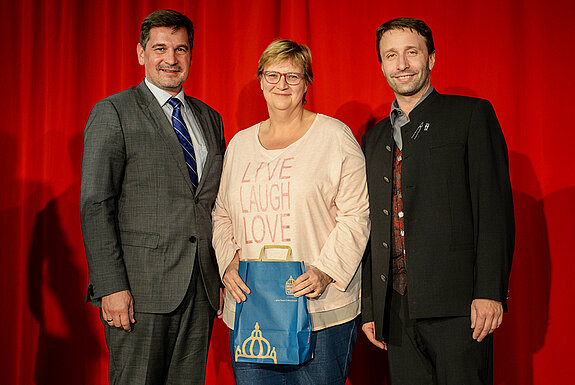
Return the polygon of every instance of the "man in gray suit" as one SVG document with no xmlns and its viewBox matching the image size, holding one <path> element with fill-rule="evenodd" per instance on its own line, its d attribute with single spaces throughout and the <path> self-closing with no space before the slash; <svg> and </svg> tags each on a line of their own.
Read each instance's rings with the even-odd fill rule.
<svg viewBox="0 0 575 385">
<path fill-rule="evenodd" d="M 140 43 L 137 48 L 139 63 L 145 67 L 146 79 L 137 86 L 97 102 L 90 115 L 85 131 L 81 189 L 81 222 L 89 270 L 88 300 L 100 307 L 109 353 L 109 381 L 115 384 L 180 384 L 203 383 L 209 343 L 214 317 L 220 308 L 220 281 L 214 252 L 211 246 L 211 212 L 218 188 L 225 146 L 221 116 L 201 101 L 185 95 L 182 86 L 188 76 L 192 54 L 194 24 L 185 16 L 169 9 L 151 13 L 142 23 Z"/>
</svg>

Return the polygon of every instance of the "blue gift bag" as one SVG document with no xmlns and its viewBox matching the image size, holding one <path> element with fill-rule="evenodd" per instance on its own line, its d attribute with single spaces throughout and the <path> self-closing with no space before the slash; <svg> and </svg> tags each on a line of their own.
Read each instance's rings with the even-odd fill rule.
<svg viewBox="0 0 575 385">
<path fill-rule="evenodd" d="M 294 280 L 305 271 L 303 262 L 289 260 L 291 256 L 291 247 L 282 245 L 276 246 L 264 246 L 258 260 L 243 260 L 239 262 L 239 275 L 250 289 L 251 293 L 247 296 L 247 300 L 236 305 L 234 332 L 234 355 L 236 362 L 243 362 L 277 364 L 300 364 L 312 358 L 313 348 L 311 344 L 311 322 L 305 296 L 297 298 L 291 292 Z M 263 254 L 271 249 L 282 249 L 287 251 L 287 258 L 281 260 L 263 259 Z"/>
</svg>

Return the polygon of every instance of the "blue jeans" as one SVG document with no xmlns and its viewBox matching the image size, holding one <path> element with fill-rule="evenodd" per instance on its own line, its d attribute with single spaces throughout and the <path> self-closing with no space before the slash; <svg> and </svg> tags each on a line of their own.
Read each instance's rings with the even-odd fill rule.
<svg viewBox="0 0 575 385">
<path fill-rule="evenodd" d="M 280 365 L 234 362 L 233 329 L 229 331 L 230 349 L 232 356 L 232 364 L 236 385 L 281 385 L 287 384 L 300 385 L 345 385 L 349 366 L 352 359 L 352 351 L 357 338 L 357 330 L 359 323 L 359 317 L 353 320 L 340 325 L 333 326 L 316 332 L 312 332 L 312 344 L 315 344 L 314 356 L 311 360 L 299 365 Z"/>
</svg>

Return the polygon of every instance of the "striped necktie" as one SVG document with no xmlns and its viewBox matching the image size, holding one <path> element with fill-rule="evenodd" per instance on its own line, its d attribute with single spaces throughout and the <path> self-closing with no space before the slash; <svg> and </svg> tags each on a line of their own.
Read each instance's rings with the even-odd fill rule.
<svg viewBox="0 0 575 385">
<path fill-rule="evenodd" d="M 194 190 L 198 187 L 198 183 L 197 164 L 195 154 L 190 135 L 183 119 L 180 108 L 181 102 L 179 99 L 171 97 L 167 102 L 173 107 L 172 116 L 172 123 L 179 141 L 183 149 L 184 154 L 189 174 Z"/>
</svg>

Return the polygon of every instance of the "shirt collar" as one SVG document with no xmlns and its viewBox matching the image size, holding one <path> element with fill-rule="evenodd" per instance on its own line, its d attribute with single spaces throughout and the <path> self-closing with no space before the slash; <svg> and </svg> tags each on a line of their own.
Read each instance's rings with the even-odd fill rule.
<svg viewBox="0 0 575 385">
<path fill-rule="evenodd" d="M 391 105 L 390 118 L 392 125 L 394 124 L 396 120 L 403 112 L 399 107 L 399 106 L 396 98 Z M 418 101 L 415 105 L 414 109 L 420 104 L 433 92 L 434 88 L 431 84 L 429 88 L 426 92 Z"/>
<path fill-rule="evenodd" d="M 150 82 L 146 77 L 145 83 L 156 99 L 162 108 L 172 96 L 170 93 L 161 89 Z M 174 97 L 180 100 L 184 110 L 187 108 L 187 103 L 185 103 L 185 94 L 182 87 L 181 91 Z"/>
</svg>

